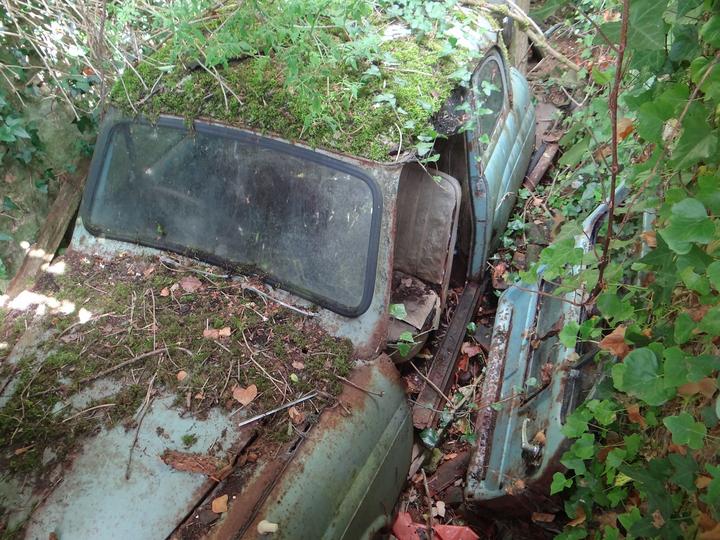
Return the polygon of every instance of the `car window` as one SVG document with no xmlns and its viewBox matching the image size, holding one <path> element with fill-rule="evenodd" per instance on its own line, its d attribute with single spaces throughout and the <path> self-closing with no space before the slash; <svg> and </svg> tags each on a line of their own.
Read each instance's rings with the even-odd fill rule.
<svg viewBox="0 0 720 540">
<path fill-rule="evenodd" d="M 376 266 L 379 196 L 374 182 L 359 170 L 340 161 L 279 142 L 247 135 L 237 130 L 198 123 L 190 131 L 178 120 L 179 126 L 123 122 L 116 124 L 110 131 L 97 174 L 91 176 L 82 219 L 91 233 L 190 254 L 227 266 L 259 273 L 290 291 L 342 314 L 356 315 L 365 310 L 371 298 Z"/>
<path fill-rule="evenodd" d="M 483 151 L 489 144 L 503 109 L 504 101 L 504 86 L 502 74 L 502 68 L 496 58 L 491 57 L 481 64 L 475 72 L 472 79 L 473 87 L 473 106 L 476 119 L 475 126 L 480 147 Z"/>
</svg>

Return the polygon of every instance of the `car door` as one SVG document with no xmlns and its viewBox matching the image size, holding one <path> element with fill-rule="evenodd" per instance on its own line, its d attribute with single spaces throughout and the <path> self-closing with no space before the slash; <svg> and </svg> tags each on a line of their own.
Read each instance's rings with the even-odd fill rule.
<svg viewBox="0 0 720 540">
<path fill-rule="evenodd" d="M 516 198 L 517 190 L 524 176 L 525 171 L 523 166 L 532 149 L 534 109 L 530 101 L 528 85 L 524 78 L 513 68 L 508 69 L 498 49 L 492 49 L 479 64 L 471 77 L 471 104 L 474 121 L 468 134 L 470 153 L 470 178 L 475 218 L 475 242 L 470 270 L 471 277 L 480 277 L 488 255 L 494 246 L 499 234 L 505 227 Z"/>
</svg>

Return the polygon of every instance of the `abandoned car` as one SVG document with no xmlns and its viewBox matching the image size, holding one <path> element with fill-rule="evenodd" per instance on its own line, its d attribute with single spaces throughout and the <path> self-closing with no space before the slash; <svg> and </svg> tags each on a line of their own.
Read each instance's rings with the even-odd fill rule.
<svg viewBox="0 0 720 540">
<path fill-rule="evenodd" d="M 387 80 L 373 81 L 348 109 L 345 126 L 333 136 L 299 121 L 293 94 L 270 84 L 254 94 L 244 84 L 278 68 L 260 57 L 229 65 L 223 73 L 241 99 L 226 103 L 226 88 L 213 87 L 213 76 L 195 67 L 169 69 L 142 63 L 117 84 L 97 142 L 79 212 L 67 251 L 46 267 L 34 286 L 3 300 L 0 430 L 3 441 L 0 504 L 4 528 L 29 538 L 127 538 L 194 537 L 368 538 L 387 524 L 410 467 L 414 420 L 395 363 L 414 353 L 398 354 L 397 341 L 410 341 L 414 350 L 439 324 L 451 279 L 467 284 L 452 324 L 464 328 L 478 304 L 478 288 L 487 260 L 507 222 L 533 149 L 534 111 L 526 80 L 508 64 L 495 23 L 470 9 L 456 7 L 463 25 L 449 21 L 446 31 L 457 51 L 448 57 L 432 39 L 418 40 L 399 24 L 388 26 L 385 59 L 375 67 Z M 422 97 L 425 125 L 394 120 Z M 430 124 L 437 133 L 428 142 L 419 137 Z M 437 352 L 447 363 L 455 344 Z M 450 78 L 462 67 L 470 77 Z M 429 73 L 414 66 L 421 56 Z"/>
</svg>

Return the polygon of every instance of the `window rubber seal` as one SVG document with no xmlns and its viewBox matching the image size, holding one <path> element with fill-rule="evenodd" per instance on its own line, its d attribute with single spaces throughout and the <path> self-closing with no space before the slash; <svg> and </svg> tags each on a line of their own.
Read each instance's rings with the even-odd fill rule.
<svg viewBox="0 0 720 540">
<path fill-rule="evenodd" d="M 80 210 L 80 216 L 87 231 L 94 236 L 133 243 L 194 258 L 231 271 L 237 270 L 242 264 L 232 263 L 211 253 L 168 242 L 161 242 L 150 239 L 119 233 L 94 225 L 90 219 L 90 215 L 110 144 L 116 130 L 122 125 L 137 124 L 162 127 L 188 132 L 196 132 L 252 144 L 301 159 L 314 162 L 350 175 L 364 182 L 370 188 L 373 210 L 371 221 L 362 298 L 356 306 L 349 306 L 296 285 L 276 278 L 270 274 L 257 272 L 268 284 L 285 290 L 345 317 L 354 318 L 368 311 L 373 299 L 377 268 L 383 202 L 381 190 L 374 179 L 359 168 L 333 157 L 289 143 L 267 138 L 243 129 L 200 120 L 193 121 L 190 127 L 183 118 L 162 115 L 154 123 L 142 117 L 131 119 L 126 117 L 114 118 L 108 121 L 99 134 L 91 162 Z"/>
</svg>

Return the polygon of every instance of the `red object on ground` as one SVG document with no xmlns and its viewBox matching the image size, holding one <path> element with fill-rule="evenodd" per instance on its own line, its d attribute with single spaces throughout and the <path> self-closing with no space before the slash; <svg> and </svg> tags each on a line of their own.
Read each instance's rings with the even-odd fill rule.
<svg viewBox="0 0 720 540">
<path fill-rule="evenodd" d="M 420 540 L 427 536 L 425 534 L 421 537 L 418 531 L 427 532 L 427 525 L 413 522 L 409 513 L 401 512 L 397 517 L 392 528 L 393 535 L 400 540 Z M 432 527 L 436 538 L 439 540 L 479 540 L 479 536 L 466 526 L 435 525 Z"/>
</svg>

